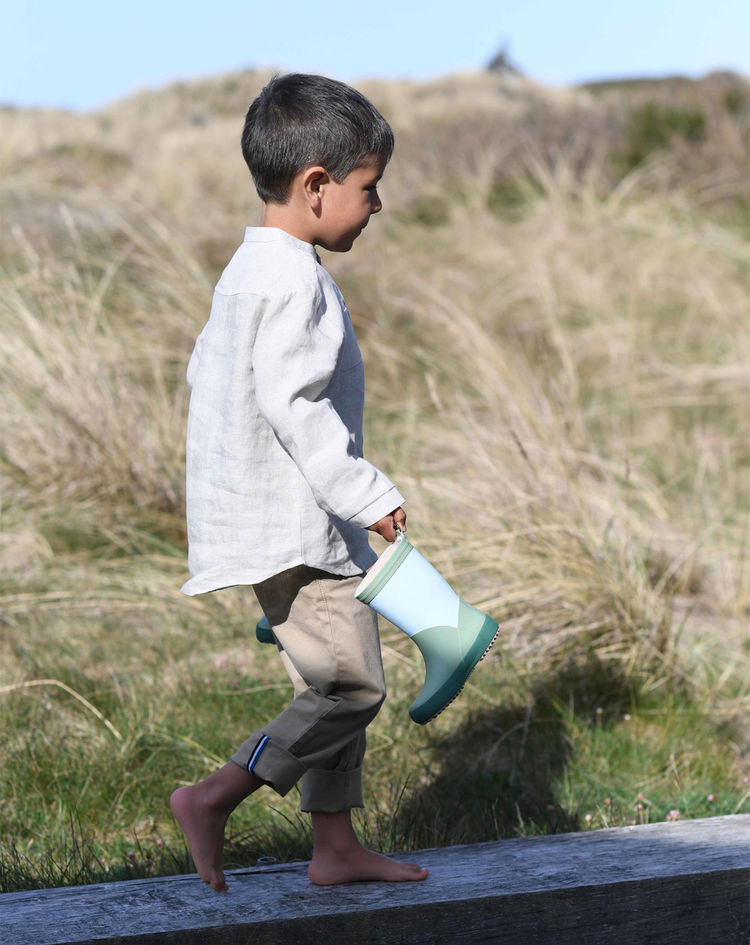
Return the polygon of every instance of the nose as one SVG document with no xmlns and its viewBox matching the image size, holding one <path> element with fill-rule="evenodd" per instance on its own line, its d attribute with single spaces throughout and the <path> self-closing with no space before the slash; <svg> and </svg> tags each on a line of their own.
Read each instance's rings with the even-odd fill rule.
<svg viewBox="0 0 750 945">
<path fill-rule="evenodd" d="M 379 195 L 375 192 L 372 196 L 371 201 L 371 214 L 379 213 L 382 208 L 382 202 Z"/>
</svg>

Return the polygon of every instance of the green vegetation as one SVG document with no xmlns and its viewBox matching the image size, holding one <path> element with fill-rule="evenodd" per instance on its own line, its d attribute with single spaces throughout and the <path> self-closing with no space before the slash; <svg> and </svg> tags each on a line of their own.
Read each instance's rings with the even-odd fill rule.
<svg viewBox="0 0 750 945">
<path fill-rule="evenodd" d="M 553 95 L 532 85 L 488 75 L 417 86 L 389 83 L 366 89 L 395 121 L 399 145 L 382 187 L 385 208 L 350 254 L 325 259 L 348 298 L 368 369 L 367 450 L 408 495 L 411 538 L 465 597 L 501 621 L 501 637 L 456 704 L 423 729 L 409 722 L 407 709 L 422 681 L 418 654 L 402 633 L 383 627 L 389 697 L 371 732 L 361 836 L 375 848 L 391 850 L 750 810 L 750 648 L 748 644 L 750 463 L 747 180 L 748 109 L 728 104 L 721 81 L 659 89 L 659 106 L 644 111 L 643 87 Z M 95 116 L 0 112 L 2 183 L 0 425 L 0 889 L 8 890 L 192 869 L 166 804 L 170 791 L 215 769 L 258 722 L 285 704 L 289 685 L 273 649 L 254 642 L 257 605 L 248 588 L 187 600 L 178 591 L 186 576 L 183 493 L 187 358 L 205 319 L 214 278 L 258 209 L 237 153 L 237 123 L 264 76 L 248 73 L 121 102 Z M 308 857 L 309 831 L 295 798 L 259 792 L 232 817 L 228 859 L 233 865 Z M 629 120 L 640 148 L 661 148 L 660 160 L 612 172 Z"/>
<path fill-rule="evenodd" d="M 653 101 L 647 102 L 630 113 L 625 127 L 626 147 L 621 159 L 627 171 L 637 166 L 655 151 L 667 148 L 678 137 L 689 143 L 699 143 L 705 136 L 707 123 L 705 113 L 698 107 L 685 108 L 663 105 Z"/>
<path fill-rule="evenodd" d="M 727 112 L 733 116 L 739 116 L 744 112 L 747 107 L 748 101 L 747 90 L 737 86 L 727 90 L 724 94 L 723 102 Z"/>
<path fill-rule="evenodd" d="M 367 809 L 357 817 L 361 834 L 382 850 L 405 849 L 747 810 L 750 792 L 737 749 L 738 732 L 711 719 L 710 709 L 673 685 L 649 681 L 600 662 L 568 664 L 553 672 L 530 673 L 495 656 L 478 670 L 459 704 L 426 729 L 413 726 L 406 715 L 421 669 L 395 630 L 384 635 L 391 694 L 387 710 L 371 729 Z M 281 708 L 287 695 L 271 649 L 245 643 L 244 625 L 210 606 L 212 625 L 225 630 L 210 646 L 235 655 L 217 663 L 205 643 L 194 650 L 202 624 L 189 622 L 182 636 L 170 635 L 171 652 L 140 634 L 139 665 L 128 671 L 109 666 L 101 678 L 68 667 L 59 680 L 36 680 L 3 695 L 2 724 L 12 735 L 6 746 L 0 786 L 7 808 L 0 876 L 4 890 L 191 871 L 190 860 L 166 813 L 165 800 L 175 785 L 200 778 L 222 762 L 240 734 Z M 308 858 L 309 826 L 296 810 L 295 792 L 283 800 L 271 794 L 255 797 L 234 814 L 226 856 L 233 866 L 252 865 L 263 855 L 282 860 Z M 116 626 L 101 631 L 100 652 L 112 655 Z M 52 654 L 48 661 L 60 670 L 61 658 Z M 184 659 L 190 650 L 192 666 L 185 670 Z"/>
<path fill-rule="evenodd" d="M 487 207 L 489 211 L 500 219 L 512 222 L 519 220 L 527 213 L 536 198 L 543 196 L 543 189 L 541 184 L 530 175 L 520 177 L 516 176 L 499 177 L 492 185 L 487 196 Z"/>
</svg>

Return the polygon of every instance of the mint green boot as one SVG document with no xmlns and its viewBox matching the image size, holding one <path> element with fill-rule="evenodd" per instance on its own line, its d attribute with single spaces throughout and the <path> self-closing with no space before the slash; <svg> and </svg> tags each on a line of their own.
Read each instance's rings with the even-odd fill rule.
<svg viewBox="0 0 750 945">
<path fill-rule="evenodd" d="M 412 721 L 424 725 L 445 709 L 460 693 L 473 670 L 495 641 L 498 633 L 498 622 L 461 599 L 432 565 L 399 533 L 397 539 L 380 557 L 357 588 L 356 597 L 373 608 L 411 637 L 423 656 L 426 673 L 424 685 L 409 710 Z"/>
</svg>

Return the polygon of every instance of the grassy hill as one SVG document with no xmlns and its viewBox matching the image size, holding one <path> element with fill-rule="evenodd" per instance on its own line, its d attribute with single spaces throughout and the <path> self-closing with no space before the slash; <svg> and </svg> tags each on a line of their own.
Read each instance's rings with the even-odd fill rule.
<svg viewBox="0 0 750 945">
<path fill-rule="evenodd" d="M 396 630 L 383 628 L 390 698 L 371 731 L 368 808 L 359 826 L 369 843 L 386 849 L 750 809 L 748 569 L 750 329 L 750 85 L 735 75 L 549 89 L 526 79 L 478 72 L 429 82 L 361 82 L 395 127 L 398 147 L 381 189 L 385 208 L 349 254 L 324 259 L 348 298 L 368 369 L 367 453 L 407 494 L 412 539 L 466 597 L 501 620 L 502 640 L 455 706 L 423 730 L 405 716 L 422 671 L 414 650 Z M 276 655 L 255 646 L 252 631 L 259 609 L 248 589 L 188 601 L 178 593 L 186 574 L 183 510 L 185 367 L 219 271 L 260 209 L 238 149 L 244 111 L 269 75 L 250 71 L 148 91 L 85 116 L 42 110 L 0 109 L 0 411 L 0 727 L 5 734 L 1 770 L 0 883 L 4 889 L 189 867 L 165 805 L 173 786 L 203 776 L 288 696 Z M 281 799 L 257 797 L 236 818 L 232 857 L 306 856 L 307 834 L 292 797 Z"/>
</svg>

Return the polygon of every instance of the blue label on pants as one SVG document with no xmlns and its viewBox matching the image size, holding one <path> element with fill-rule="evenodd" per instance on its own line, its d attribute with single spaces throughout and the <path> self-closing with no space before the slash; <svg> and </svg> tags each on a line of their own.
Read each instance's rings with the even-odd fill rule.
<svg viewBox="0 0 750 945">
<path fill-rule="evenodd" d="M 264 749 L 270 740 L 269 736 L 264 736 L 257 745 L 249 761 L 247 767 L 248 772 L 252 773 L 257 762 Z"/>
</svg>

